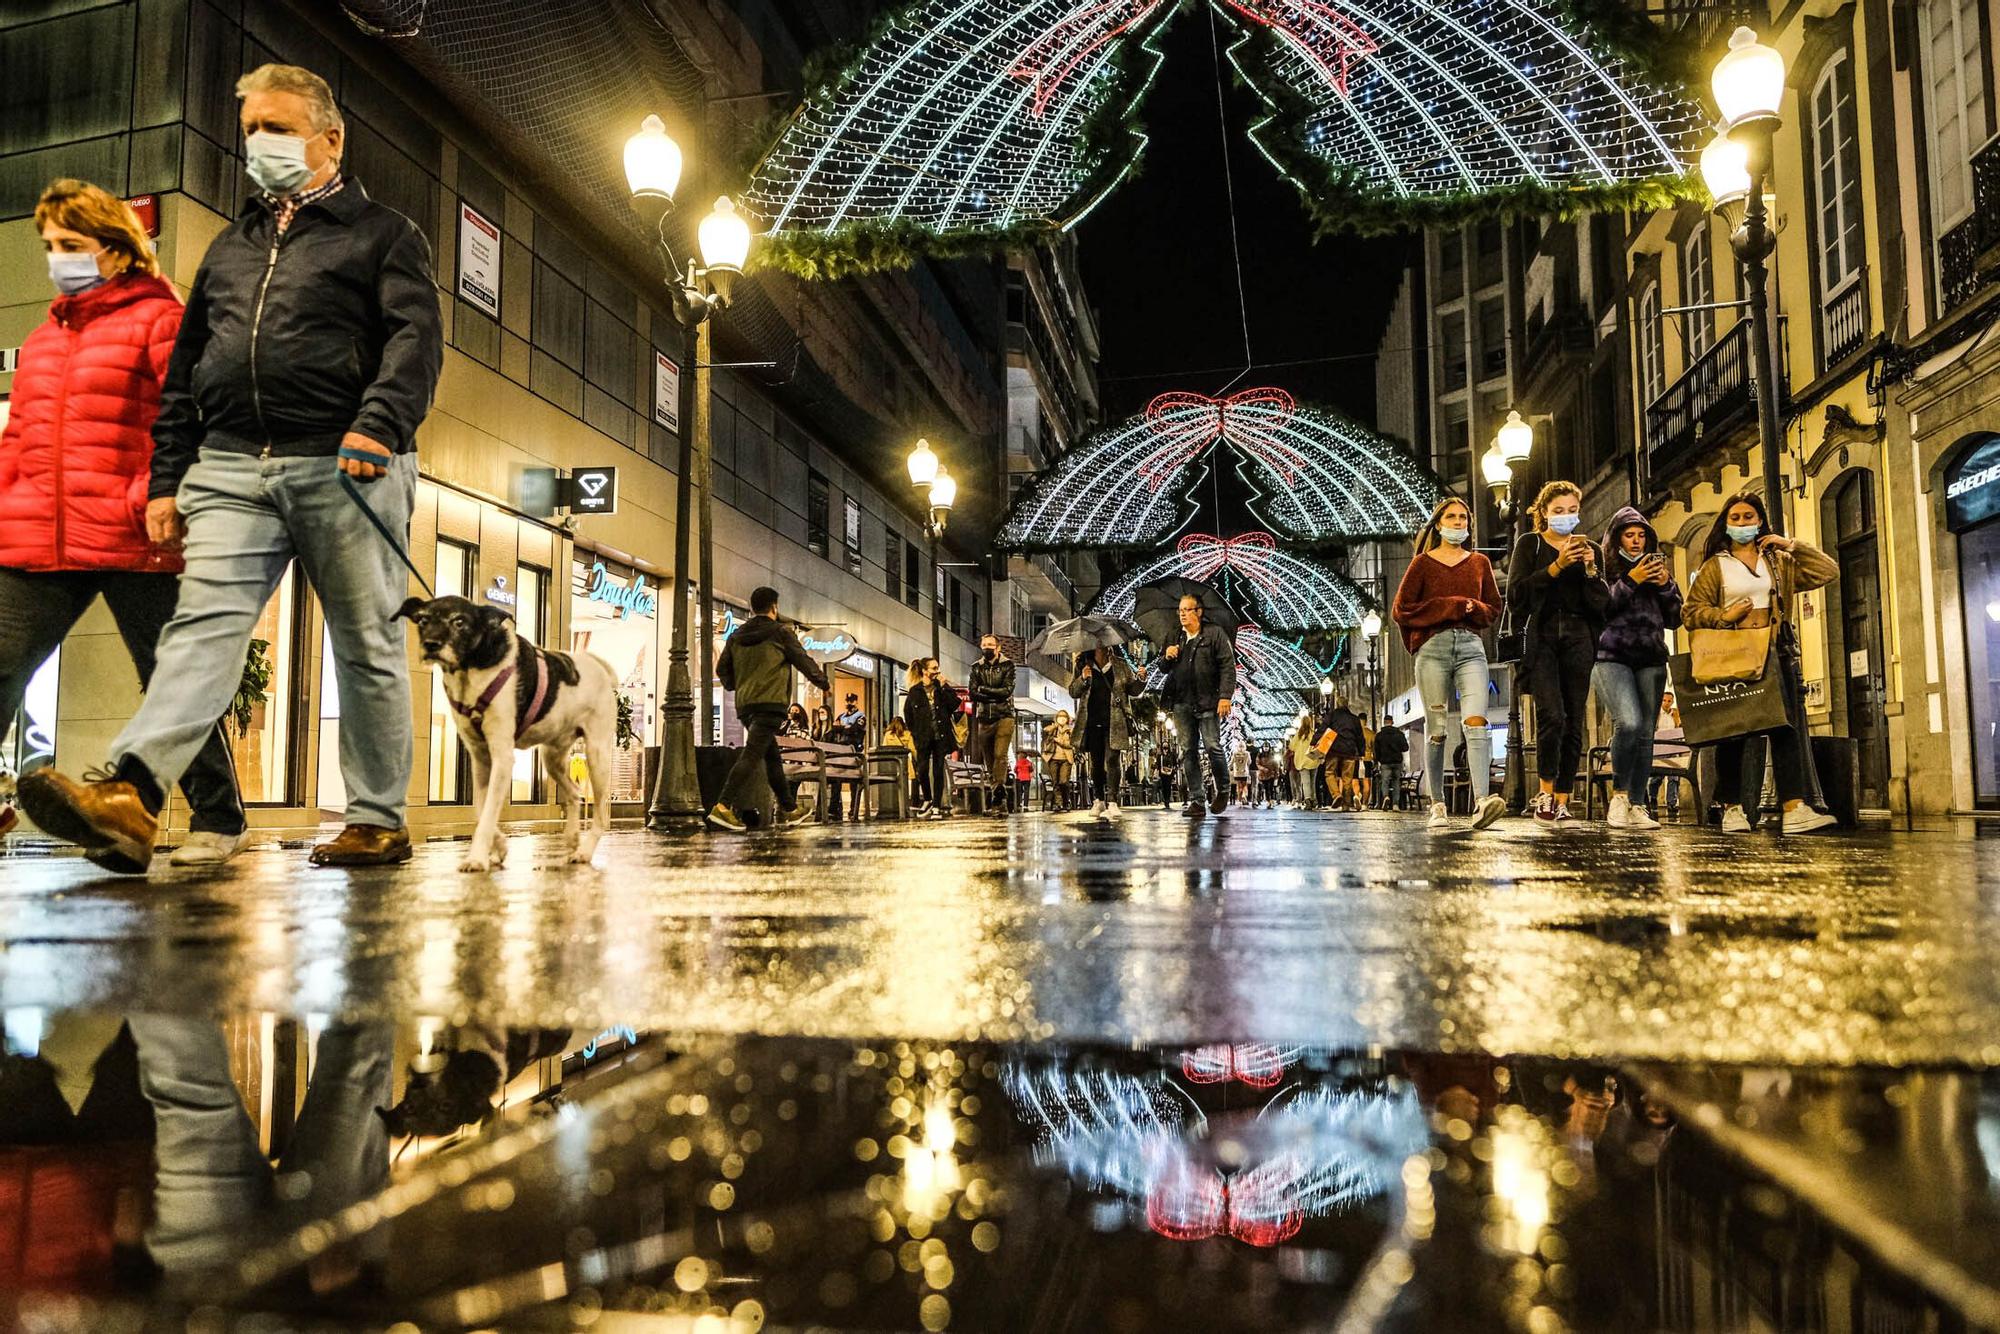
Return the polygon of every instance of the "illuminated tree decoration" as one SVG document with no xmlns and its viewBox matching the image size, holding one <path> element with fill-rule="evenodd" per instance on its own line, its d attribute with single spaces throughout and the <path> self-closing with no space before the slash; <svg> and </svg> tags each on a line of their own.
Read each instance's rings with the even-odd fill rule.
<svg viewBox="0 0 2000 1334">
<path fill-rule="evenodd" d="M 1257 494 L 1251 506 L 1286 541 L 1307 544 L 1407 536 L 1422 524 L 1439 494 L 1435 479 L 1389 440 L 1331 412 L 1299 405 L 1283 389 L 1250 389 L 1219 399 L 1191 393 L 1161 394 L 1141 416 L 1096 433 L 1060 456 L 1020 494 L 1001 527 L 996 545 L 1010 550 L 1151 549 L 1165 544 L 1196 512 L 1193 490 L 1217 444 L 1226 445 L 1244 482 Z"/>
<path fill-rule="evenodd" d="M 1106 587 L 1092 603 L 1091 613 L 1129 619 L 1135 614 L 1137 588 L 1164 578 L 1181 577 L 1212 583 L 1226 570 L 1232 577 L 1231 586 L 1262 626 L 1293 635 L 1358 626 L 1368 604 L 1365 595 L 1351 580 L 1321 562 L 1279 549 L 1271 533 L 1253 532 L 1226 539 L 1204 534 L 1188 534 L 1172 549 L 1130 571 Z"/>
<path fill-rule="evenodd" d="M 1308 207 L 1326 227 L 1424 224 L 1500 208 L 1570 212 L 1669 197 L 1683 188 L 1701 124 L 1693 102 L 1631 54 L 1647 44 L 1608 0 L 1207 0 L 1243 34 L 1230 58 L 1271 109 L 1252 137 L 1305 194 Z M 1144 146 L 1136 116 L 1160 60 L 1151 43 L 1172 15 L 1203 0 L 915 0 L 886 19 L 852 62 L 810 92 L 756 169 L 745 201 L 770 229 L 761 260 L 813 278 L 907 264 L 919 253 L 951 254 L 1024 242 L 1072 226 L 1125 175 Z"/>
</svg>

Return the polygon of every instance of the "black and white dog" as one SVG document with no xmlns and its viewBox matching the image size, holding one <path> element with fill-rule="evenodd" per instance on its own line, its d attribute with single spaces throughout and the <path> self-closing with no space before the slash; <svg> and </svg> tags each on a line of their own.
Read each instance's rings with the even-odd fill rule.
<svg viewBox="0 0 2000 1334">
<path fill-rule="evenodd" d="M 395 615 L 415 623 L 425 661 L 439 665 L 456 726 L 471 761 L 477 824 L 460 871 L 479 872 L 505 864 L 506 848 L 497 824 L 511 787 L 512 759 L 515 749 L 539 747 L 545 772 L 564 808 L 571 863 L 588 863 L 610 822 L 608 798 L 617 713 L 615 677 L 610 667 L 594 655 L 575 656 L 543 650 L 516 634 L 512 615 L 453 595 L 427 601 L 410 597 Z M 592 830 L 581 830 L 580 794 L 567 772 L 571 750 L 576 739 L 583 739 L 589 779 L 596 799 Z"/>
</svg>

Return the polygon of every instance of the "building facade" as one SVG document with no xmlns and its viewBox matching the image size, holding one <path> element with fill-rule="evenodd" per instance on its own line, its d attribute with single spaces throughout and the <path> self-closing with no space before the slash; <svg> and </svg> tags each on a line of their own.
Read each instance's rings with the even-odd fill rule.
<svg viewBox="0 0 2000 1334">
<path fill-rule="evenodd" d="M 328 11 L 259 0 L 226 4 L 122 1 L 0 17 L 10 68 L 25 71 L 0 134 L 0 348 L 13 349 L 45 314 L 50 291 L 30 212 L 49 178 L 78 175 L 141 203 L 168 277 L 185 293 L 207 244 L 246 201 L 234 82 L 269 59 L 304 65 L 328 77 L 348 123 L 344 170 L 416 222 L 431 243 L 448 350 L 435 406 L 418 437 L 422 479 L 409 552 L 437 589 L 508 606 L 530 639 L 603 656 L 616 670 L 631 723 L 612 798 L 640 801 L 656 731 L 670 628 L 679 431 L 676 376 L 705 380 L 713 584 L 689 607 L 697 667 L 707 666 L 760 583 L 779 588 L 784 612 L 806 622 L 836 681 L 833 706 L 856 693 L 876 728 L 897 705 L 903 665 L 928 652 L 936 618 L 948 677 L 961 681 L 996 605 L 983 551 L 1006 499 L 1006 267 L 970 261 L 828 285 L 754 273 L 716 320 L 712 367 L 688 366 L 649 242 L 623 206 L 618 146 L 646 109 L 661 110 L 690 154 L 683 204 L 704 190 L 702 156 L 726 161 L 748 131 L 719 108 L 797 84 L 802 55 L 863 20 L 837 6 L 690 7 L 628 52 L 602 27 L 572 34 L 580 49 L 606 42 L 599 68 L 517 70 L 535 96 L 511 101 L 500 72 L 470 66 L 445 29 L 391 43 Z M 340 711 L 319 611 L 296 570 L 267 608 L 253 651 L 269 673 L 235 749 L 257 826 L 311 825 L 344 802 L 336 756 Z M 22 719 L 1 721 L 0 765 L 94 765 L 138 702 L 136 680 L 102 609 L 82 623 L 39 677 Z M 410 793 L 414 826 L 468 821 L 469 777 L 441 690 L 411 652 L 417 754 Z M 925 434 L 961 482 L 959 506 L 935 567 L 928 560 L 922 503 L 903 475 L 903 456 Z M 556 516 L 530 500 L 538 474 L 617 469 L 616 513 Z M 519 763 L 508 819 L 550 816 L 546 787 L 529 757 Z M 735 717 L 712 682 L 714 732 L 733 740 Z M 487 32 L 480 50 L 507 51 L 509 33 Z M 553 105 L 582 119 L 547 119 Z"/>
</svg>

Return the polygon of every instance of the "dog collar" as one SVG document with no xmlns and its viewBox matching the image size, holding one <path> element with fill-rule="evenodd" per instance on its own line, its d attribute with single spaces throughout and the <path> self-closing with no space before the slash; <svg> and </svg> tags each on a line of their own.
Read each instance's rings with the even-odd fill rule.
<svg viewBox="0 0 2000 1334">
<path fill-rule="evenodd" d="M 535 670 L 535 687 L 527 707 L 517 716 L 516 741 L 542 719 L 550 703 L 546 660 L 541 652 L 530 650 Z M 469 706 L 455 700 L 451 701 L 453 709 L 476 726 L 482 725 L 485 714 L 514 677 L 517 666 L 511 665 L 493 679 L 475 702 Z"/>
</svg>

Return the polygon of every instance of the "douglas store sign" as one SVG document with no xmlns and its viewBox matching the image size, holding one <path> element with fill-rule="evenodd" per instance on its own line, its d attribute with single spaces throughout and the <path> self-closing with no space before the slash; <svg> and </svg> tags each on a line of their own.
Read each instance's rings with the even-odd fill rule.
<svg viewBox="0 0 2000 1334">
<path fill-rule="evenodd" d="M 627 619 L 634 615 L 653 616 L 657 609 L 657 594 L 647 585 L 644 573 L 636 574 L 630 584 L 621 583 L 600 560 L 591 565 L 584 595 L 588 601 L 605 604 L 616 609 L 618 619 Z"/>
</svg>

